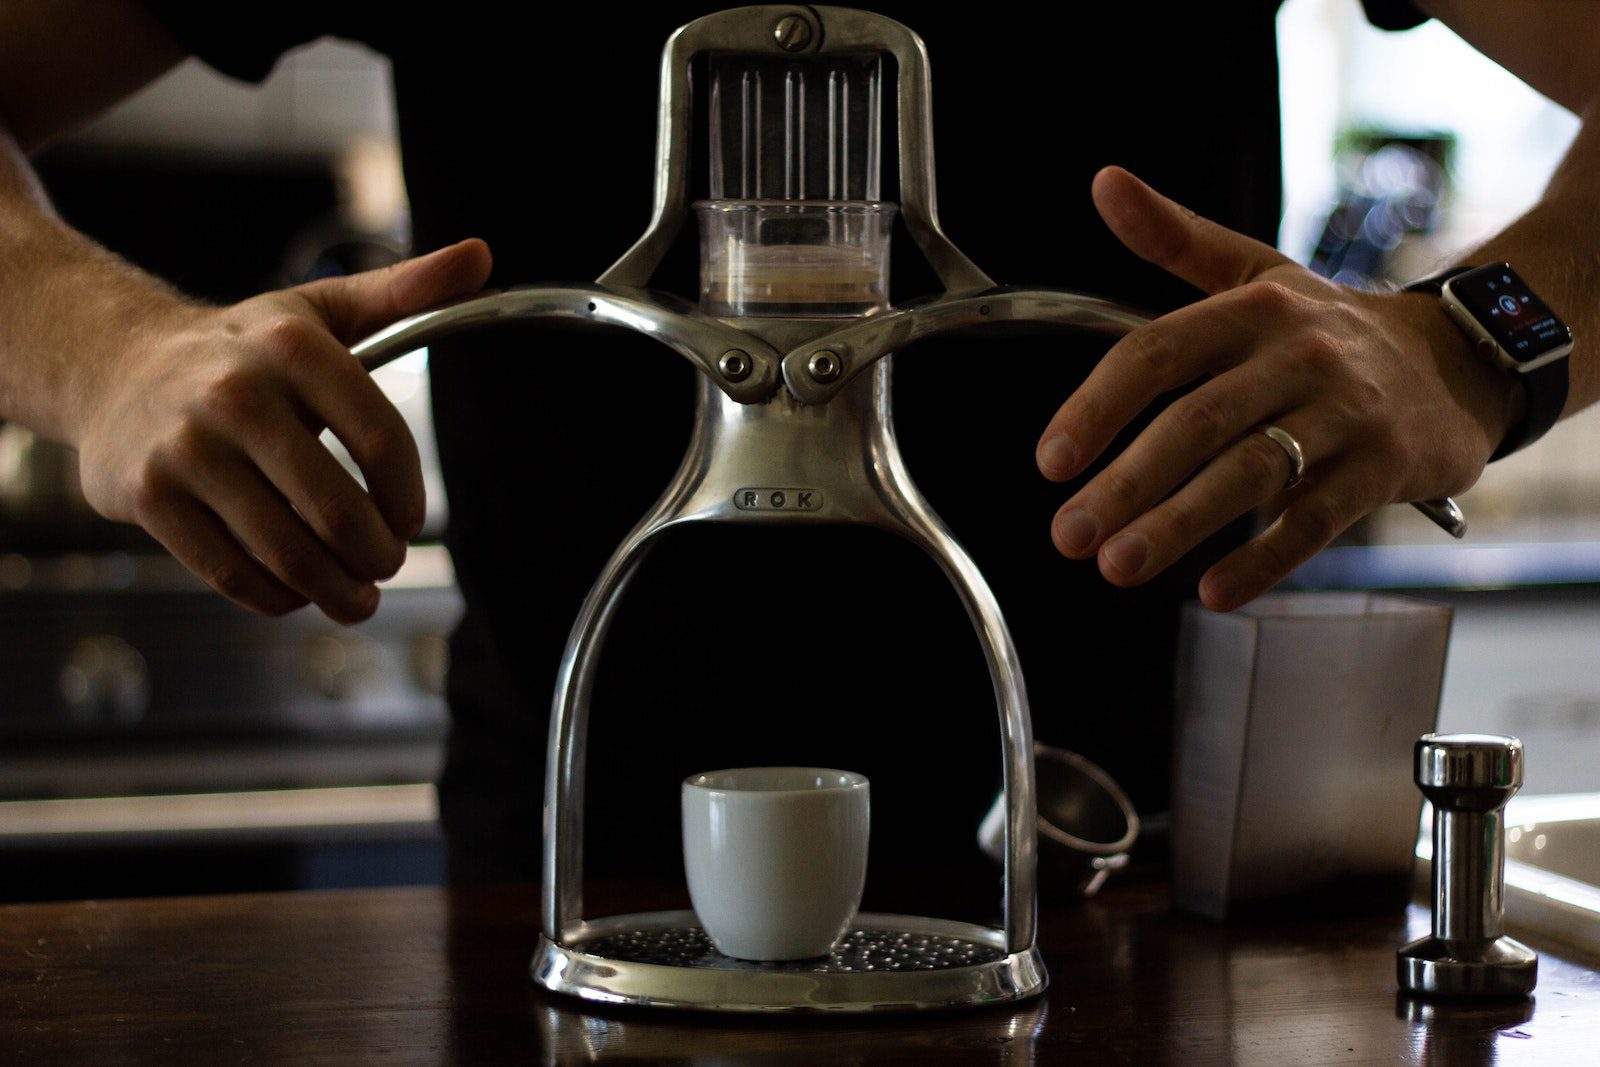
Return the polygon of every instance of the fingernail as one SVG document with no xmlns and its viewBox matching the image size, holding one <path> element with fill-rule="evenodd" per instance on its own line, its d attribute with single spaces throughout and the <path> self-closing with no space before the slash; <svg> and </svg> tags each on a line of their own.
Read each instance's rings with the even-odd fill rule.
<svg viewBox="0 0 1600 1067">
<path fill-rule="evenodd" d="M 1060 518 L 1057 525 L 1059 540 L 1071 554 L 1085 552 L 1098 533 L 1098 524 L 1093 515 L 1084 509 L 1074 509 Z"/>
<path fill-rule="evenodd" d="M 1143 534 L 1134 533 L 1122 535 L 1114 539 L 1101 550 L 1108 565 L 1122 577 L 1130 579 L 1138 577 L 1148 558 L 1149 552 L 1149 542 Z"/>
<path fill-rule="evenodd" d="M 1218 610 L 1226 610 L 1232 607 L 1237 594 L 1237 584 L 1232 578 L 1224 574 L 1214 574 L 1204 579 L 1200 590 L 1202 597 Z"/>
<path fill-rule="evenodd" d="M 1075 468 L 1076 452 L 1071 440 L 1065 436 L 1057 436 L 1045 442 L 1039 449 L 1038 458 L 1039 465 L 1048 472 L 1067 473 Z"/>
<path fill-rule="evenodd" d="M 357 611 L 365 615 L 369 615 L 375 611 L 380 599 L 380 593 L 375 585 L 366 585 L 353 597 L 353 604 Z"/>
</svg>

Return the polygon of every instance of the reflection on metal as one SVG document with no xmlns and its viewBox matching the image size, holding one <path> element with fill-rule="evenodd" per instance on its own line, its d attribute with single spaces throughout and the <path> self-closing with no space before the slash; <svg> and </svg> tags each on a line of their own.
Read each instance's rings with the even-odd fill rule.
<svg viewBox="0 0 1600 1067">
<path fill-rule="evenodd" d="M 1600 793 L 1517 796 L 1506 807 L 1505 818 L 1508 825 L 1504 885 L 1505 921 L 1514 931 L 1538 933 L 1592 954 L 1600 954 Z M 1417 847 L 1419 891 L 1426 891 L 1431 876 L 1432 846 L 1430 830 L 1431 812 L 1425 811 Z M 1544 838 L 1544 848 L 1538 848 L 1538 838 Z"/>
<path fill-rule="evenodd" d="M 1445 498 L 1413 502 L 1413 507 L 1456 540 L 1464 539 L 1468 529 L 1467 520 L 1461 507 L 1451 498 Z"/>
<path fill-rule="evenodd" d="M 828 958 L 777 963 L 751 963 L 729 959 L 712 950 L 692 910 L 619 916 L 580 923 L 560 945 L 542 936 L 531 967 L 536 983 L 592 1002 L 746 1013 L 845 1014 L 980 1006 L 1025 998 L 1044 990 L 1045 975 L 1037 948 L 1007 954 L 999 931 L 967 923 L 861 912 Z"/>
<path fill-rule="evenodd" d="M 728 1064 L 749 1062 L 761 1056 L 750 1038 L 758 1031 L 771 1039 L 773 1048 L 805 1034 L 795 1027 L 775 1031 L 751 1020 L 735 1026 L 707 1026 L 695 1018 L 681 1019 L 654 1013 L 611 1012 L 603 1015 L 585 1009 L 581 1003 L 542 997 L 534 1006 L 543 1065 L 563 1066 L 576 1062 L 596 1062 L 603 1059 L 642 1063 L 672 1062 L 690 1067 L 723 1067 Z M 990 1049 L 1001 1063 L 1023 1065 L 1044 1062 L 1038 1043 L 1051 1016 L 1046 998 L 1011 1008 L 996 1033 L 994 1019 L 986 1019 L 981 1048 Z M 839 1059 L 853 1063 L 916 1059 L 906 1048 L 904 1030 L 883 1028 L 857 1032 L 867 1040 Z M 962 1045 L 969 1058 L 982 1058 L 978 1044 Z M 808 1058 L 802 1051 L 793 1055 L 797 1062 Z M 828 1058 L 812 1055 L 811 1060 Z"/>
</svg>

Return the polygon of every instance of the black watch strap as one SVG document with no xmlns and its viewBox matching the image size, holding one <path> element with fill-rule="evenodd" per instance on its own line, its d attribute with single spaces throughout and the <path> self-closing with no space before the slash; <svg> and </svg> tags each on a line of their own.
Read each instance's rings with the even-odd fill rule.
<svg viewBox="0 0 1600 1067">
<path fill-rule="evenodd" d="M 1525 405 L 1523 418 L 1509 430 L 1490 458 L 1490 463 L 1503 458 L 1535 442 L 1551 429 L 1560 416 L 1567 399 L 1569 387 L 1569 371 L 1565 358 L 1530 371 L 1517 373 L 1516 377 L 1524 385 Z M 1445 282 L 1477 268 L 1470 266 L 1452 268 L 1404 286 L 1403 291 L 1441 296 Z"/>
<path fill-rule="evenodd" d="M 1538 440 L 1557 422 L 1566 403 L 1569 389 L 1569 369 L 1565 358 L 1520 374 L 1519 378 L 1525 387 L 1525 411 L 1521 420 L 1508 431 L 1506 436 L 1490 458 L 1490 463 L 1503 458 Z"/>
</svg>

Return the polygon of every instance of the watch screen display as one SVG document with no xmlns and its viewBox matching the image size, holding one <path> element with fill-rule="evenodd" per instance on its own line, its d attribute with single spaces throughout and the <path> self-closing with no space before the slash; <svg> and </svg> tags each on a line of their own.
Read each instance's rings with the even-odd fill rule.
<svg viewBox="0 0 1600 1067">
<path fill-rule="evenodd" d="M 1475 269 L 1450 281 L 1450 289 L 1477 321 L 1487 329 L 1503 350 L 1519 363 L 1525 363 L 1571 342 L 1571 331 L 1532 291 L 1522 279 L 1506 263 Z"/>
</svg>

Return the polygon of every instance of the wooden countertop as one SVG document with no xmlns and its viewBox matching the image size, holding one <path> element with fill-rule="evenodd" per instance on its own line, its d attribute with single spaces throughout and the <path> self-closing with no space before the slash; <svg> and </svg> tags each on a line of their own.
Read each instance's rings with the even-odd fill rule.
<svg viewBox="0 0 1600 1067">
<path fill-rule="evenodd" d="M 356 890 L 0 907 L 0 1062 L 15 1064 L 435 1063 L 569 1063 L 608 1058 L 696 1063 L 773 1062 L 851 1064 L 889 1060 L 1017 1063 L 1246 1064 L 1568 1064 L 1600 1062 L 1600 975 L 1587 963 L 1543 945 L 1536 1001 L 1507 1007 L 1426 1006 L 1396 996 L 1393 950 L 1427 928 L 1425 910 L 1369 918 L 1257 922 L 1224 926 L 1172 913 L 1160 881 L 1126 880 L 1089 903 L 1044 903 L 1040 939 L 1052 980 L 1046 996 L 1011 1008 L 899 1017 L 783 1020 L 674 1015 L 638 1009 L 593 1009 L 534 989 L 526 969 L 538 930 L 534 887 Z M 590 915 L 677 905 L 674 891 L 615 885 L 591 890 Z"/>
</svg>

